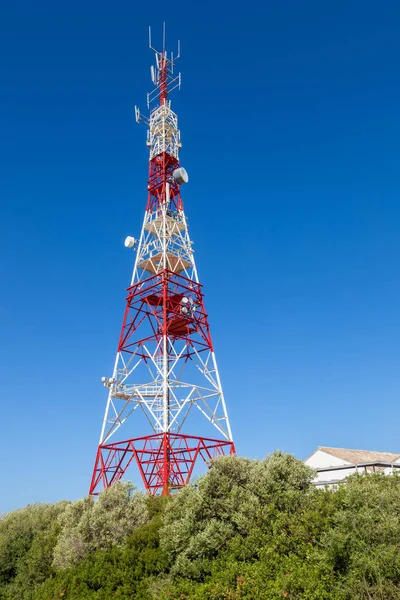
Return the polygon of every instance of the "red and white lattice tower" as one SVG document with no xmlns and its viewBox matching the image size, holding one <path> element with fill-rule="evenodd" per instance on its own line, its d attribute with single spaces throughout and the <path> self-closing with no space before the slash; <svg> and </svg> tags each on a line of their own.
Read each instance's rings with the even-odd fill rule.
<svg viewBox="0 0 400 600">
<path fill-rule="evenodd" d="M 135 459 L 147 491 L 152 494 L 160 492 L 165 495 L 186 485 L 191 477 L 196 460 L 200 457 L 208 464 L 220 454 L 235 453 L 232 435 L 205 308 L 202 286 L 199 282 L 180 191 L 181 185 L 188 181 L 186 171 L 180 167 L 179 152 L 181 145 L 177 116 L 172 110 L 168 95 L 171 90 L 180 87 L 181 75 L 174 76 L 174 64 L 178 57 L 168 56 L 164 48 L 160 53 L 150 46 L 155 53 L 156 66 L 151 68 L 152 80 L 155 87 L 148 96 L 149 118 L 144 118 L 136 108 L 136 119 L 148 125 L 147 145 L 150 151 L 148 196 L 142 231 L 138 242 L 129 236 L 124 243 L 137 251 L 112 377 L 101 379 L 109 392 L 89 494 L 94 495 L 121 479 L 131 462 Z M 151 429 L 149 434 L 137 437 L 140 412 L 146 416 Z M 197 415 L 203 422 L 202 434 L 207 427 L 213 433 L 206 437 L 186 433 L 199 433 L 199 419 L 192 419 Z"/>
</svg>

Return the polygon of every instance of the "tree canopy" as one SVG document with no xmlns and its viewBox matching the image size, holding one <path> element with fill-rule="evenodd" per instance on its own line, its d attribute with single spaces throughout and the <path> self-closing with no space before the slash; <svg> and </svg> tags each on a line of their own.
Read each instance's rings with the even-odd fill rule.
<svg viewBox="0 0 400 600">
<path fill-rule="evenodd" d="M 216 461 L 206 475 L 170 498 L 150 498 L 134 490 L 130 483 L 120 483 L 102 493 L 97 500 L 86 498 L 73 502 L 62 502 L 52 505 L 33 505 L 3 516 L 0 522 L 0 600 L 107 600 L 114 598 L 121 600 L 212 600 L 276 600 L 284 598 L 300 600 L 400 600 L 400 477 L 377 474 L 352 476 L 347 482 L 333 489 L 316 489 L 312 484 L 313 472 L 300 461 L 289 455 L 276 452 L 264 460 L 257 461 L 236 457 L 222 457 Z"/>
</svg>

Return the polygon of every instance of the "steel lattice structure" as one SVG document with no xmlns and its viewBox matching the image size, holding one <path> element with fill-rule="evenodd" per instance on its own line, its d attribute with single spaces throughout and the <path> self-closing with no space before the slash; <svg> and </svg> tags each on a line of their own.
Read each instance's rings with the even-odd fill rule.
<svg viewBox="0 0 400 600">
<path fill-rule="evenodd" d="M 136 249 L 136 255 L 131 284 L 127 291 L 126 306 L 112 378 L 102 378 L 109 392 L 90 489 L 91 496 L 120 480 L 131 462 L 135 459 L 147 491 L 166 495 L 188 483 L 199 455 L 208 465 L 218 455 L 235 452 L 230 425 L 211 337 L 202 288 L 198 278 L 193 250 L 180 192 L 180 186 L 188 180 L 186 172 L 179 164 L 180 137 L 177 115 L 172 111 L 168 93 L 182 82 L 180 74 L 174 75 L 175 60 L 180 57 L 167 56 L 164 43 L 163 52 L 152 49 L 150 37 L 150 48 L 155 52 L 156 66 L 151 69 L 154 90 L 146 97 L 150 113 L 147 119 L 136 109 L 136 120 L 148 124 L 147 145 L 150 151 L 148 198 L 140 239 L 127 238 L 125 245 Z M 146 416 L 152 432 L 146 436 L 131 438 L 125 433 L 121 441 L 115 441 L 121 427 L 127 432 L 127 419 L 130 423 L 139 411 Z M 208 421 L 208 428 L 215 433 L 210 437 L 183 434 L 183 427 L 188 428 L 193 412 Z"/>
</svg>

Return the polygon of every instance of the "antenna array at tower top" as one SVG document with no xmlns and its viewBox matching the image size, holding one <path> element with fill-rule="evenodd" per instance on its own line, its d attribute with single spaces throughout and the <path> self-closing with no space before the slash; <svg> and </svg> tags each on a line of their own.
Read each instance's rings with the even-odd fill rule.
<svg viewBox="0 0 400 600">
<path fill-rule="evenodd" d="M 174 70 L 175 62 L 180 58 L 180 40 L 178 40 L 178 50 L 175 57 L 172 51 L 169 58 L 165 48 L 166 40 L 166 29 L 164 22 L 163 27 L 163 48 L 161 52 L 154 48 L 152 44 L 151 27 L 149 27 L 149 48 L 154 51 L 156 65 L 151 67 L 151 78 L 155 87 L 151 92 L 147 94 L 147 104 L 150 109 L 151 103 L 158 99 L 162 102 L 166 100 L 167 95 L 173 90 L 181 85 L 181 73 L 174 75 Z"/>
</svg>

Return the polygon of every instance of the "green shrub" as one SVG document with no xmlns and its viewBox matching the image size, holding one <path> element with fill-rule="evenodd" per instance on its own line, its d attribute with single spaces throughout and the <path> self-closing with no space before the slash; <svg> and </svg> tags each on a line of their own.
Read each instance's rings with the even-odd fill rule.
<svg viewBox="0 0 400 600">
<path fill-rule="evenodd" d="M 400 478 L 377 474 L 351 477 L 346 483 L 333 490 L 318 490 L 311 484 L 313 472 L 294 457 L 277 452 L 262 461 L 233 457 L 220 457 L 206 475 L 171 498 L 150 498 L 134 491 L 130 484 L 119 484 L 102 493 L 96 501 L 90 498 L 51 505 L 36 505 L 5 515 L 0 521 L 0 600 L 173 600 L 364 600 L 400 600 Z"/>
</svg>

